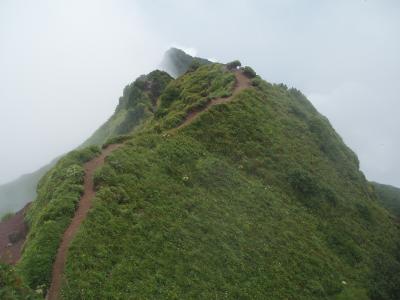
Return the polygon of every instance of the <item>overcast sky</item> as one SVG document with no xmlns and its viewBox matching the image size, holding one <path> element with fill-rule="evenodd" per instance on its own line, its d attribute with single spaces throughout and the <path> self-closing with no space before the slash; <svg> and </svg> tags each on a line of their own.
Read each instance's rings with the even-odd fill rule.
<svg viewBox="0 0 400 300">
<path fill-rule="evenodd" d="M 112 114 L 124 86 L 141 74 L 156 68 L 164 51 L 171 45 L 183 47 L 200 56 L 223 62 L 238 59 L 251 66 L 268 81 L 285 83 L 303 91 L 320 111 L 327 116 L 345 141 L 359 156 L 362 169 L 370 180 L 400 186 L 400 73 L 400 1 L 378 0 L 316 1 L 297 0 L 255 1 L 144 1 L 112 0 L 108 1 L 60 0 L 0 0 L 0 183 L 8 181 L 42 166 L 55 157 L 72 149 L 82 142 Z"/>
</svg>

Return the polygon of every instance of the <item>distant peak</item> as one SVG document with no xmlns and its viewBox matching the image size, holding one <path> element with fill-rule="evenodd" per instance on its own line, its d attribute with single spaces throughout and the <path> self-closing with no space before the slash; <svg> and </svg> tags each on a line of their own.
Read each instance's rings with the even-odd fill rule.
<svg viewBox="0 0 400 300">
<path fill-rule="evenodd" d="M 166 51 L 160 66 L 163 70 L 167 71 L 170 75 L 176 78 L 180 76 L 185 73 L 193 62 L 196 62 L 200 64 L 209 64 L 212 62 L 204 58 L 196 57 L 192 56 L 187 53 L 181 49 L 172 47 Z"/>
</svg>

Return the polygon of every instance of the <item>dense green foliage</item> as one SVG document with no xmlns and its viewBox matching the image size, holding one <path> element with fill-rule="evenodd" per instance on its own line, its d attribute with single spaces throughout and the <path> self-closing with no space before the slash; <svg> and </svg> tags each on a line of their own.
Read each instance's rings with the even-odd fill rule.
<svg viewBox="0 0 400 300">
<path fill-rule="evenodd" d="M 248 66 L 246 66 L 242 68 L 243 75 L 244 73 L 247 77 L 252 78 L 256 77 L 257 75 L 255 71 L 250 67 Z"/>
<path fill-rule="evenodd" d="M 38 299 L 38 297 L 31 289 L 26 286 L 22 280 L 16 273 L 12 266 L 6 265 L 0 263 L 0 299 L 7 300 L 29 300 Z"/>
<path fill-rule="evenodd" d="M 82 146 L 98 145 L 102 145 L 108 140 L 116 136 L 128 134 L 147 119 L 154 113 L 159 95 L 163 92 L 165 88 L 172 79 L 173 78 L 165 72 L 157 70 L 146 75 L 142 75 L 132 83 L 125 87 L 123 93 L 115 112 L 110 119 L 97 130 Z"/>
<path fill-rule="evenodd" d="M 189 125 L 179 130 L 168 130 L 179 123 L 167 123 L 168 118 L 181 112 L 185 117 L 191 104 L 199 100 L 231 92 L 231 81 L 218 64 L 199 68 L 170 83 L 160 97 L 157 117 L 132 135 L 123 137 L 125 145 L 113 153 L 102 168 L 96 172 L 95 181 L 98 192 L 93 207 L 71 246 L 67 263 L 65 287 L 62 292 L 65 299 L 221 299 L 400 299 L 399 231 L 385 210 L 381 208 L 359 168 L 357 157 L 346 147 L 325 118 L 320 115 L 300 92 L 282 85 L 271 85 L 256 77 L 252 80 L 254 87 L 240 93 L 229 103 L 214 106 Z M 213 72 L 212 82 L 203 85 L 201 78 Z M 210 83 L 220 81 L 217 89 L 210 89 Z"/>
<path fill-rule="evenodd" d="M 83 164 L 93 158 L 99 153 L 99 149 L 95 146 L 81 150 L 72 152 L 60 159 L 56 166 L 41 179 L 38 186 L 38 196 L 29 209 L 27 215 L 27 219 L 30 228 L 26 243 L 21 260 L 18 265 L 18 270 L 26 283 L 35 290 L 39 289 L 45 292 L 49 286 L 53 262 L 63 234 L 70 222 L 75 212 L 79 200 L 83 191 L 83 185 L 84 175 Z"/>
<path fill-rule="evenodd" d="M 170 83 L 166 88 L 159 101 L 159 107 L 156 113 L 156 124 L 158 129 L 163 128 L 173 128 L 181 124 L 190 113 L 203 109 L 212 99 L 222 97 L 227 97 L 231 95 L 235 82 L 235 78 L 233 74 L 225 69 L 223 65 L 217 64 L 200 66 L 195 72 L 191 72 Z"/>
<path fill-rule="evenodd" d="M 241 62 L 238 60 L 234 60 L 234 61 L 227 63 L 226 66 L 228 70 L 234 70 L 241 66 Z"/>
<path fill-rule="evenodd" d="M 123 95 L 120 100 L 123 103 L 106 123 L 101 126 L 80 148 L 82 148 L 93 145 L 101 145 L 109 139 L 119 135 L 124 134 L 133 129 L 142 122 L 149 116 L 149 107 L 145 101 L 138 101 L 142 103 L 136 107 L 127 107 L 125 104 L 128 98 L 132 98 L 131 91 L 134 83 L 127 86 Z M 31 174 L 27 174 L 18 179 L 6 184 L 0 185 L 0 215 L 10 212 L 16 212 L 28 203 L 36 198 L 36 193 L 37 185 L 41 177 L 54 166 L 58 159 L 55 159 L 49 164 Z M 211 63 L 205 59 L 193 57 L 176 48 L 173 48 L 166 52 L 162 65 L 168 72 L 174 76 L 178 76 L 184 73 L 189 69 L 196 69 L 198 66 Z M 158 91 L 155 89 L 159 94 L 162 88 L 171 78 L 162 72 L 154 71 L 152 81 L 158 77 L 161 81 L 153 85 L 153 89 L 158 86 Z M 147 77 L 141 77 L 138 81 L 142 81 Z M 154 92 L 152 98 L 154 101 Z"/>
<path fill-rule="evenodd" d="M 234 85 L 234 75 L 221 64 L 196 64 L 175 81 L 163 72 L 156 71 L 140 78 L 126 88 L 112 120 L 90 140 L 102 144 L 125 142 L 123 146 L 109 156 L 105 165 L 95 172 L 95 181 L 97 193 L 92 208 L 70 247 L 62 293 L 64 299 L 370 299 L 400 299 L 400 264 L 399 229 L 385 209 L 379 205 L 374 191 L 360 171 L 357 157 L 343 142 L 333 129 L 326 118 L 320 115 L 300 91 L 267 83 L 258 76 L 252 76 L 252 87 L 239 93 L 229 102 L 211 107 L 187 126 L 176 129 L 190 114 L 201 110 L 214 98 L 231 96 Z M 99 153 L 99 148 L 92 147 L 68 154 L 40 181 L 37 198 L 28 212 L 30 231 L 22 258 L 17 269 L 26 284 L 44 294 L 49 285 L 52 264 L 63 233 L 70 222 L 82 192 L 83 164 Z M 7 289 L 12 292 L 15 274 L 5 270 L 7 275 Z"/>
<path fill-rule="evenodd" d="M 29 210 L 28 219 L 30 231 L 23 256 L 19 265 L 19 270 L 25 280 L 32 288 L 41 290 L 45 292 L 49 286 L 52 266 L 61 237 L 66 228 L 69 224 L 81 195 L 84 172 L 82 165 L 100 152 L 96 146 L 72 152 L 60 160 L 52 170 L 39 182 L 37 199 Z M 156 108 L 158 98 L 172 78 L 167 73 L 156 70 L 144 76 L 139 77 L 136 81 L 126 87 L 113 117 L 100 128 L 91 138 L 87 140 L 81 148 L 87 145 L 120 142 L 127 138 L 122 134 L 129 133 L 147 118 L 151 116 Z"/>
<path fill-rule="evenodd" d="M 385 185 L 374 182 L 370 183 L 373 185 L 375 189 L 378 196 L 378 199 L 382 205 L 397 218 L 400 219 L 400 189 L 389 185 Z"/>
</svg>

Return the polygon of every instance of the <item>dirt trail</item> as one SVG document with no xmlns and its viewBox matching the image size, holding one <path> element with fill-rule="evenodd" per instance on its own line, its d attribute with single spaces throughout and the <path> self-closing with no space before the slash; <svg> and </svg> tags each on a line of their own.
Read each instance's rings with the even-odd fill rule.
<svg viewBox="0 0 400 300">
<path fill-rule="evenodd" d="M 237 70 L 233 73 L 235 74 L 236 82 L 234 90 L 231 96 L 228 97 L 212 99 L 207 105 L 205 108 L 198 111 L 194 111 L 188 114 L 186 117 L 184 122 L 173 130 L 174 131 L 190 124 L 198 115 L 199 114 L 204 112 L 210 109 L 212 106 L 228 102 L 232 100 L 234 96 L 244 89 L 249 88 L 251 85 L 250 79 L 243 74 L 241 70 Z"/>
<path fill-rule="evenodd" d="M 68 228 L 65 232 L 58 250 L 55 262 L 53 263 L 52 280 L 51 285 L 46 298 L 48 300 L 58 300 L 60 292 L 68 249 L 75 235 L 86 216 L 91 206 L 91 202 L 95 195 L 93 177 L 95 170 L 99 167 L 104 164 L 104 159 L 114 150 L 121 146 L 121 144 L 116 145 L 110 145 L 108 148 L 104 149 L 100 156 L 97 157 L 85 164 L 84 194 L 80 200 L 78 209 Z M 235 71 L 236 83 L 234 91 L 230 97 L 213 99 L 209 103 L 204 109 L 190 113 L 179 127 L 175 128 L 175 130 L 183 127 L 189 124 L 201 113 L 211 108 L 212 106 L 230 101 L 238 93 L 242 90 L 251 86 L 250 81 L 240 70 Z"/>
<path fill-rule="evenodd" d="M 7 264 L 16 264 L 21 256 L 21 252 L 27 233 L 28 229 L 26 224 L 24 220 L 25 214 L 30 204 L 27 204 L 24 208 L 19 211 L 7 220 L 0 222 L 0 261 Z"/>
<path fill-rule="evenodd" d="M 57 253 L 56 259 L 53 265 L 52 280 L 46 299 L 53 300 L 58 299 L 62 282 L 66 259 L 67 257 L 68 249 L 81 224 L 86 217 L 88 212 L 91 207 L 92 200 L 95 195 L 93 176 L 96 169 L 103 165 L 106 157 L 112 152 L 121 146 L 120 144 L 115 144 L 109 146 L 102 151 L 101 155 L 84 164 L 85 173 L 84 184 L 84 193 L 80 200 L 78 208 L 68 228 L 64 233 L 62 240 Z"/>
</svg>

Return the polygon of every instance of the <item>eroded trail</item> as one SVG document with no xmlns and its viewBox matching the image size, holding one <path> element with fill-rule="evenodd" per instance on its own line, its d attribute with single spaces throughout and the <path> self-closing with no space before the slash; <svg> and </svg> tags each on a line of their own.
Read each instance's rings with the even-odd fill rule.
<svg viewBox="0 0 400 300">
<path fill-rule="evenodd" d="M 234 96 L 244 89 L 249 88 L 251 85 L 250 79 L 243 74 L 240 70 L 238 70 L 234 72 L 236 80 L 236 82 L 234 90 L 231 96 L 228 97 L 212 99 L 207 105 L 204 109 L 197 111 L 192 112 L 188 114 L 183 123 L 173 130 L 179 129 L 188 125 L 194 120 L 196 119 L 199 114 L 204 112 L 210 109 L 212 106 L 228 102 L 232 100 Z"/>
<path fill-rule="evenodd" d="M 57 253 L 56 259 L 53 265 L 52 280 L 46 299 L 51 300 L 55 300 L 59 299 L 60 290 L 62 285 L 63 275 L 69 247 L 75 235 L 86 216 L 91 206 L 92 200 L 95 195 L 93 176 L 96 169 L 104 164 L 105 157 L 106 157 L 114 150 L 121 146 L 121 144 L 117 145 L 111 145 L 102 151 L 101 155 L 97 157 L 85 164 L 84 193 L 80 200 L 78 209 L 71 223 L 64 234 Z M 235 71 L 236 82 L 234 90 L 230 97 L 212 99 L 204 109 L 190 113 L 182 124 L 173 130 L 181 128 L 190 124 L 200 113 L 209 110 L 212 106 L 231 101 L 236 94 L 237 94 L 242 90 L 251 86 L 250 81 L 241 71 Z"/>
<path fill-rule="evenodd" d="M 84 166 L 85 171 L 84 186 L 84 193 L 80 200 L 78 208 L 69 226 L 64 234 L 56 256 L 56 259 L 53 265 L 51 285 L 46 298 L 50 300 L 55 300 L 59 298 L 60 289 L 62 284 L 63 276 L 68 249 L 81 224 L 86 217 L 91 206 L 92 200 L 95 195 L 93 176 L 96 169 L 103 165 L 106 157 L 112 152 L 121 146 L 121 145 L 114 144 L 109 146 L 97 157 L 88 162 Z"/>
</svg>

